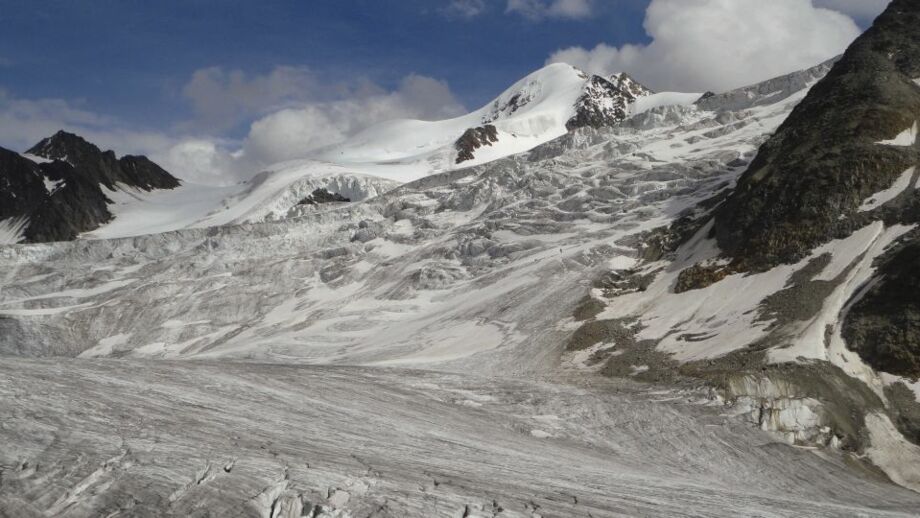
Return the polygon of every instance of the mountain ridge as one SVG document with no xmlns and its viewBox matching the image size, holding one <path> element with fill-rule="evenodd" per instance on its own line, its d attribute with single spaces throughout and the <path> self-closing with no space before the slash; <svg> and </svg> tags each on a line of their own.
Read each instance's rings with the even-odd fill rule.
<svg viewBox="0 0 920 518">
<path fill-rule="evenodd" d="M 104 190 L 113 191 L 122 186 L 150 191 L 156 189 L 173 189 L 180 186 L 181 182 L 144 156 L 126 156 L 118 159 L 112 151 L 103 152 L 97 147 L 78 136 L 62 130 L 31 147 L 25 155 L 0 148 L 0 177 L 4 182 L 0 189 L 0 222 L 15 222 L 18 230 L 4 238 L 8 241 L 44 242 L 75 239 L 81 233 L 91 231 L 113 219 L 109 207 L 111 201 Z"/>
</svg>

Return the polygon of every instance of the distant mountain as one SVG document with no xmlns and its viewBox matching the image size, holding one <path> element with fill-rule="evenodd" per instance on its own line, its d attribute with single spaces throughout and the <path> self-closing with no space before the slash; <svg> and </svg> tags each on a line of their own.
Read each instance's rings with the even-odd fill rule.
<svg viewBox="0 0 920 518">
<path fill-rule="evenodd" d="M 484 107 L 458 118 L 442 121 L 399 120 L 386 122 L 367 129 L 346 142 L 323 151 L 318 158 L 332 162 L 348 164 L 372 163 L 389 165 L 390 174 L 406 174 L 405 181 L 422 176 L 415 171 L 423 170 L 427 174 L 485 163 L 528 150 L 579 128 L 613 126 L 627 119 L 630 114 L 630 105 L 652 92 L 625 74 L 617 74 L 608 78 L 588 74 L 567 64 L 551 64 L 521 79 Z"/>
<path fill-rule="evenodd" d="M 0 238 L 4 242 L 37 242 L 71 240 L 81 233 L 93 230 L 112 220 L 107 192 L 125 187 L 149 191 L 156 189 L 173 189 L 180 186 L 181 182 L 144 156 L 126 156 L 118 159 L 112 151 L 104 151 L 76 135 L 60 131 L 54 135 L 39 142 L 24 155 L 0 147 Z"/>
<path fill-rule="evenodd" d="M 27 154 L 51 160 L 66 162 L 78 171 L 82 179 L 114 189 L 118 183 L 145 190 L 160 189 L 172 189 L 182 185 L 180 181 L 146 157 L 127 155 L 118 159 L 113 151 L 101 151 L 98 147 L 75 134 L 59 131 L 54 135 L 41 141 L 27 151 Z"/>
</svg>

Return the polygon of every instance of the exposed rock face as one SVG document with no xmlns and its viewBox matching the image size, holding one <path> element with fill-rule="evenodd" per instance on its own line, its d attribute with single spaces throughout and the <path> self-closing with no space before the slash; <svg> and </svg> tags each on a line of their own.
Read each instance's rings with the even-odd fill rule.
<svg viewBox="0 0 920 518">
<path fill-rule="evenodd" d="M 920 117 L 920 31 L 920 2 L 894 0 L 875 25 L 855 42 L 841 58 L 805 72 L 725 94 L 703 96 L 695 105 L 714 112 L 755 109 L 761 99 L 780 98 L 808 84 L 832 67 L 766 143 L 729 197 L 715 212 L 713 233 L 701 238 L 715 237 L 718 245 L 716 268 L 707 268 L 705 261 L 684 268 L 674 285 L 674 292 L 732 281 L 717 278 L 727 272 L 735 280 L 778 275 L 786 279 L 784 288 L 761 300 L 758 307 L 774 327 L 766 338 L 752 344 L 742 353 L 752 358 L 767 348 L 771 364 L 792 364 L 805 358 L 828 362 L 879 393 L 891 393 L 898 375 L 904 383 L 920 378 L 920 275 L 916 266 L 920 251 L 920 232 L 910 229 L 920 224 L 920 142 L 916 141 Z M 913 394 L 885 401 L 884 409 L 902 433 L 915 440 L 920 426 L 920 411 Z M 815 399 L 843 405 L 839 414 L 859 415 L 860 422 L 839 437 L 854 438 L 861 449 L 867 447 L 864 417 L 877 410 L 845 399 L 852 390 L 835 390 Z"/>
<path fill-rule="evenodd" d="M 78 136 L 61 131 L 30 149 L 29 154 L 50 160 L 43 163 L 32 161 L 15 152 L 0 148 L 0 221 L 11 219 L 26 222 L 22 235 L 24 242 L 39 242 L 73 240 L 79 233 L 90 231 L 111 220 L 112 215 L 108 208 L 109 201 L 101 187 L 114 190 L 117 184 L 145 190 L 176 188 L 180 182 L 144 156 L 128 156 L 118 159 L 112 151 L 104 152 Z"/>
<path fill-rule="evenodd" d="M 43 173 L 39 165 L 23 157 L 15 152 L 0 148 L 0 192 L 0 220 L 17 217 L 27 213 L 43 202 L 49 196 L 43 179 Z"/>
<path fill-rule="evenodd" d="M 608 80 L 632 103 L 639 98 L 652 94 L 652 91 L 627 74 L 622 72 L 609 76 Z"/>
<path fill-rule="evenodd" d="M 350 202 L 351 200 L 337 193 L 330 192 L 325 188 L 318 188 L 309 195 L 299 202 L 299 205 L 316 205 L 330 203 L 341 203 Z"/>
<path fill-rule="evenodd" d="M 920 117 L 920 87 L 912 80 L 920 74 L 920 3 L 911 0 L 895 0 L 874 26 L 855 42 L 825 78 L 818 83 L 767 143 L 763 145 L 756 159 L 739 181 L 736 191 L 717 212 L 715 228 L 720 248 L 752 269 L 762 269 L 800 259 L 815 246 L 837 237 L 848 235 L 867 223 L 867 216 L 857 213 L 861 203 L 868 197 L 891 186 L 904 171 L 918 163 L 918 146 L 896 146 L 879 144 L 912 127 Z"/>
<path fill-rule="evenodd" d="M 877 370 L 914 379 L 920 378 L 920 278 L 920 269 L 917 262 L 920 257 L 920 235 L 893 250 L 881 262 L 880 269 L 881 274 L 876 282 L 872 283 L 863 297 L 858 300 L 851 309 L 845 322 L 844 333 L 848 346 L 860 354 L 863 359 Z"/>
<path fill-rule="evenodd" d="M 112 150 L 104 152 L 81 137 L 64 131 L 60 131 L 54 135 L 41 141 L 30 149 L 27 153 L 52 160 L 67 162 L 79 171 L 80 175 L 88 181 L 98 183 L 113 189 L 116 183 L 120 183 L 145 190 L 158 189 L 171 189 L 179 186 L 181 182 L 144 156 L 127 155 L 118 160 Z"/>
<path fill-rule="evenodd" d="M 511 116 L 521 108 L 530 103 L 533 99 L 533 94 L 530 92 L 519 92 L 508 99 L 506 102 L 502 103 L 498 100 L 495 100 L 492 106 L 491 112 L 483 118 L 483 124 L 488 124 L 500 118 Z"/>
<path fill-rule="evenodd" d="M 597 128 L 615 125 L 627 119 L 629 115 L 629 105 L 639 98 L 651 94 L 649 90 L 625 74 L 617 74 L 608 79 L 598 76 L 592 76 L 588 81 L 584 93 L 576 102 L 576 115 L 566 123 L 567 130 L 587 127 Z"/>
<path fill-rule="evenodd" d="M 498 141 L 497 128 L 493 125 L 487 124 L 481 127 L 473 128 L 468 129 L 455 143 L 455 147 L 458 153 L 456 160 L 456 164 L 475 159 L 474 151 L 484 146 L 490 146 Z"/>
</svg>

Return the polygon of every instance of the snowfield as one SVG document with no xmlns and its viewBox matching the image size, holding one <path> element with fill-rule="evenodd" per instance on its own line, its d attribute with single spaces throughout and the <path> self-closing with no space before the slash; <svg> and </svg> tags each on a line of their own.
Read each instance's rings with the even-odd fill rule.
<svg viewBox="0 0 920 518">
<path fill-rule="evenodd" d="M 106 190 L 106 196 L 114 202 L 109 207 L 114 217 L 113 221 L 91 232 L 83 233 L 81 239 L 108 239 L 162 233 L 180 229 L 208 227 L 280 219 L 294 215 L 304 209 L 297 204 L 315 190 L 321 188 L 340 194 L 353 201 L 360 201 L 371 198 L 398 186 L 397 182 L 374 176 L 357 173 L 341 166 L 308 160 L 277 164 L 259 174 L 251 180 L 233 186 L 219 187 L 186 183 L 176 189 L 147 191 L 119 185 L 117 191 Z"/>
<path fill-rule="evenodd" d="M 673 293 L 679 270 L 702 261 L 720 261 L 707 224 L 673 256 L 655 242 L 662 230 L 733 186 L 759 148 L 822 74 L 827 65 L 693 104 L 699 94 L 649 96 L 632 106 L 632 117 L 617 127 L 565 132 L 561 105 L 571 101 L 580 80 L 567 65 L 547 67 L 468 120 L 437 123 L 397 122 L 370 130 L 318 160 L 281 164 L 240 185 L 213 192 L 192 184 L 161 194 L 114 192 L 117 219 L 79 242 L 0 246 L 0 510 L 19 516 L 217 515 L 283 517 L 826 516 L 914 516 L 920 499 L 840 448 L 821 400 L 796 393 L 789 383 L 754 377 L 731 378 L 718 390 L 657 376 L 681 363 L 715 361 L 772 333 L 787 333 L 789 348 L 766 347 L 767 367 L 780 362 L 825 362 L 878 392 L 885 382 L 844 348 L 835 325 L 885 247 L 909 229 L 876 223 L 819 249 L 806 261 L 754 275 L 734 275 L 700 290 Z M 491 120 L 502 132 L 533 140 L 518 149 L 516 140 L 462 169 L 442 160 L 452 132 L 475 121 Z M 783 322 L 762 308 L 805 268 L 836 284 L 808 321 Z M 903 438 L 882 415 L 866 418 L 873 445 L 866 455 L 895 482 L 920 489 Z M 587 321 L 622 325 L 581 348 L 567 346 Z M 345 195 L 353 201 L 306 208 L 298 202 L 321 186 Z M 601 305 L 594 315 L 579 317 L 586 295 Z M 510 110 L 517 92 L 542 101 Z"/>
</svg>

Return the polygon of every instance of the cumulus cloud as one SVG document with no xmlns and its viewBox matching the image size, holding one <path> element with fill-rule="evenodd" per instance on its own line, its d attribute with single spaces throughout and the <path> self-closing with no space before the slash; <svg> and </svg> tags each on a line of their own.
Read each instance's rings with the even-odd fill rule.
<svg viewBox="0 0 920 518">
<path fill-rule="evenodd" d="M 366 79 L 337 84 L 321 83 L 313 72 L 304 67 L 278 67 L 263 75 L 250 75 L 240 71 L 225 71 L 217 66 L 196 71 L 182 90 L 191 103 L 197 118 L 189 127 L 219 132 L 237 126 L 243 121 L 251 121 L 249 131 L 236 158 L 228 161 L 238 170 L 307 156 L 311 151 L 340 142 L 358 131 L 378 122 L 398 118 L 441 119 L 464 113 L 464 109 L 446 83 L 427 77 L 413 74 L 404 78 L 395 90 L 389 91 Z M 226 164 L 228 160 L 220 146 L 205 150 L 199 143 L 181 151 L 195 150 L 198 163 Z M 463 2 L 471 9 L 480 5 L 476 2 Z M 213 153 L 214 159 L 201 159 L 206 152 Z"/>
<path fill-rule="evenodd" d="M 817 7 L 809 0 L 653 0 L 647 9 L 644 27 L 653 41 L 647 45 L 626 45 L 619 48 L 601 44 L 592 49 L 577 47 L 560 50 L 552 54 L 547 62 L 565 62 L 594 73 L 627 72 L 656 90 L 699 91 L 722 91 L 742 86 L 815 65 L 842 52 L 861 33 L 853 19 L 839 12 Z"/>
<path fill-rule="evenodd" d="M 421 75 L 410 75 L 403 79 L 396 91 L 386 92 L 370 86 L 364 86 L 364 94 L 333 101 L 309 103 L 275 112 L 254 122 L 242 149 L 250 159 L 260 163 L 269 163 L 307 156 L 311 151 L 340 142 L 368 126 L 388 120 L 406 118 L 437 120 L 456 116 L 465 113 L 465 109 L 457 100 L 446 83 Z"/>
<path fill-rule="evenodd" d="M 26 148 L 61 128 L 61 125 L 85 127 L 103 127 L 113 124 L 112 120 L 75 106 L 61 99 L 24 99 L 15 97 L 0 89 L 0 144 L 19 149 Z"/>
<path fill-rule="evenodd" d="M 591 0 L 508 0 L 506 12 L 519 14 L 531 20 L 539 20 L 547 18 L 582 19 L 589 17 L 593 13 Z"/>
<path fill-rule="evenodd" d="M 867 21 L 872 19 L 881 13 L 887 7 L 891 0 L 815 0 L 815 6 L 832 9 L 848 15 L 858 20 Z"/>
<path fill-rule="evenodd" d="M 231 128 L 253 116 L 286 104 L 304 101 L 313 97 L 320 88 L 315 76 L 308 69 L 300 67 L 278 66 L 265 75 L 249 75 L 239 70 L 225 70 L 220 67 L 212 67 L 196 70 L 182 90 L 182 94 L 190 103 L 196 117 L 195 121 L 199 126 L 219 130 Z"/>
<path fill-rule="evenodd" d="M 421 75 L 412 74 L 402 79 L 398 87 L 390 91 L 366 80 L 325 90 L 323 98 L 317 98 L 304 91 L 299 102 L 287 101 L 286 106 L 267 113 L 251 123 L 248 133 L 242 142 L 236 143 L 204 138 L 185 139 L 153 154 L 188 177 L 211 183 L 218 179 L 214 174 L 223 175 L 224 181 L 235 181 L 248 178 L 266 166 L 277 162 L 308 157 L 317 150 L 338 143 L 376 123 L 401 118 L 436 120 L 457 116 L 467 112 L 445 82 Z M 239 77 L 238 84 L 252 84 L 266 81 L 243 77 Z M 285 88 L 275 84 L 274 91 L 285 92 Z"/>
</svg>

